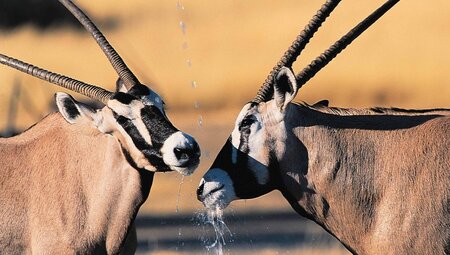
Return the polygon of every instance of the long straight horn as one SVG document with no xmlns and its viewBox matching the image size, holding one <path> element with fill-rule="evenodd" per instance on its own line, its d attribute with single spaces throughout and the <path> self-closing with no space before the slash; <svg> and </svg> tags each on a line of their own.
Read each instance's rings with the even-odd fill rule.
<svg viewBox="0 0 450 255">
<path fill-rule="evenodd" d="M 318 72 L 324 67 L 350 44 L 361 34 L 374 23 L 390 9 L 397 3 L 401 0 L 389 0 L 355 27 L 313 61 L 296 76 L 298 87 L 299 88 L 307 82 Z"/>
<path fill-rule="evenodd" d="M 115 70 L 124 83 L 127 89 L 129 89 L 135 85 L 140 84 L 138 80 L 134 74 L 130 70 L 118 54 L 110 44 L 105 37 L 101 32 L 86 14 L 76 5 L 70 0 L 59 0 L 79 21 L 92 36 L 96 41 L 103 51 L 109 60 Z"/>
<path fill-rule="evenodd" d="M 62 75 L 48 71 L 44 69 L 35 66 L 21 61 L 7 56 L 0 53 L 0 63 L 6 65 L 30 75 L 60 86 L 79 93 L 91 98 L 103 102 L 105 105 L 109 99 L 113 96 L 113 93 L 96 86 L 85 83 Z"/>
<path fill-rule="evenodd" d="M 327 0 L 312 18 L 307 25 L 295 40 L 284 54 L 278 63 L 274 67 L 266 79 L 256 96 L 253 102 L 261 102 L 269 100 L 272 96 L 273 90 L 272 91 L 274 77 L 283 66 L 291 67 L 315 33 L 320 28 L 323 23 L 335 8 L 339 4 L 341 0 Z"/>
</svg>

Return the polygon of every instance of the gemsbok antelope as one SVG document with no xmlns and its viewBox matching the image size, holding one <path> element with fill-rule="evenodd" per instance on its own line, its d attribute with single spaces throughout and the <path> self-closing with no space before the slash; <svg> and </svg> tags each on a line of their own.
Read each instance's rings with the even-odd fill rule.
<svg viewBox="0 0 450 255">
<path fill-rule="evenodd" d="M 199 164 L 200 148 L 192 137 L 176 129 L 166 116 L 160 96 L 146 86 L 140 83 L 92 21 L 71 0 L 59 0 L 70 11 L 93 36 L 118 74 L 117 92 L 110 92 L 98 87 L 30 65 L 19 60 L 0 54 L 0 63 L 102 102 L 106 105 L 101 109 L 94 109 L 76 101 L 68 94 L 56 93 L 56 101 L 59 112 L 51 114 L 23 133 L 15 137 L 0 140 L 0 254 L 133 254 L 137 244 L 134 220 L 139 208 L 148 197 L 155 172 L 174 170 L 184 175 L 190 175 Z"/>
<path fill-rule="evenodd" d="M 326 100 L 314 105 L 291 103 L 300 88 L 304 84 L 359 35 L 399 1 L 390 0 L 352 30 L 296 76 L 290 67 L 310 39 L 340 1 L 329 0 L 320 9 L 271 73 L 254 99 L 243 107 L 237 118 L 234 129 L 210 168 L 203 177 L 197 191 L 198 199 L 208 208 L 226 208 L 233 200 L 254 198 L 278 189 L 297 213 L 316 222 L 339 240 L 354 254 L 450 254 L 450 109 L 410 110 L 380 108 L 366 109 L 345 109 L 328 107 Z"/>
</svg>

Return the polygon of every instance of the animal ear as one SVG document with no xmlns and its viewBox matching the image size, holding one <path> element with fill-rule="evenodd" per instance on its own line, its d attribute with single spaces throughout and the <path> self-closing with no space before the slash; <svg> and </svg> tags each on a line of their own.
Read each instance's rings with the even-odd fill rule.
<svg viewBox="0 0 450 255">
<path fill-rule="evenodd" d="M 283 112 L 286 107 L 295 97 L 298 91 L 297 81 L 296 80 L 295 75 L 291 69 L 286 67 L 282 67 L 275 77 L 274 88 L 274 98 L 279 109 Z"/>
<path fill-rule="evenodd" d="M 125 85 L 121 78 L 118 78 L 116 82 L 116 92 L 120 92 L 127 93 L 128 91 L 128 90 Z"/>
<path fill-rule="evenodd" d="M 72 124 L 76 123 L 79 118 L 82 117 L 88 118 L 90 120 L 94 120 L 95 116 L 95 111 L 86 105 L 78 102 L 71 96 L 65 93 L 59 92 L 55 94 L 56 103 L 59 111 L 62 115 L 66 121 Z"/>
</svg>

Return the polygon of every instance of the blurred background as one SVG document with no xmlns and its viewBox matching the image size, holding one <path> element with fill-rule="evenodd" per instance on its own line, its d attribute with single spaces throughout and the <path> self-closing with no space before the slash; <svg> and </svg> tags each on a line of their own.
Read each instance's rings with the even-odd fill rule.
<svg viewBox="0 0 450 255">
<path fill-rule="evenodd" d="M 204 247 L 213 232 L 202 221 L 203 206 L 194 198 L 197 184 L 233 128 L 235 118 L 243 104 L 251 100 L 273 66 L 324 1 L 320 0 L 284 0 L 280 1 L 258 0 L 136 0 L 124 1 L 98 0 L 94 1 L 78 0 L 79 5 L 90 15 L 141 81 L 149 85 L 165 99 L 169 117 L 177 126 L 195 136 L 202 147 L 202 164 L 193 176 L 182 178 L 175 173 L 157 174 L 149 198 L 142 208 L 138 220 L 139 254 L 215 254 Z M 327 98 L 332 106 L 351 107 L 395 106 L 405 108 L 421 108 L 450 107 L 450 41 L 449 20 L 450 2 L 443 0 L 426 1 L 408 0 L 398 4 L 326 67 L 299 92 L 296 100 L 311 103 Z M 44 68 L 113 90 L 117 76 L 94 41 L 56 0 L 0 0 L 0 52 Z M 256 199 L 233 202 L 230 208 L 225 211 L 225 220 L 233 235 L 225 234 L 224 254 L 347 254 L 344 248 L 316 225 L 297 216 L 277 191 Z M 0 132 L 2 136 L 9 136 L 27 128 L 55 109 L 53 94 L 62 89 L 0 65 Z M 384 2 L 379 0 L 344 0 L 338 7 L 312 40 L 293 68 L 298 71 Z M 70 93 L 81 101 L 88 101 L 81 96 Z"/>
</svg>

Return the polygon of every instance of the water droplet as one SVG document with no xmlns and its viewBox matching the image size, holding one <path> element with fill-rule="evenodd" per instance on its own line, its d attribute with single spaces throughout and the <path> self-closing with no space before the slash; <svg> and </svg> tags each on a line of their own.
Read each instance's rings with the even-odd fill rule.
<svg viewBox="0 0 450 255">
<path fill-rule="evenodd" d="M 195 109 L 199 109 L 200 107 L 200 103 L 197 99 L 194 103 L 194 107 Z"/>
<path fill-rule="evenodd" d="M 191 81 L 191 85 L 193 89 L 194 87 L 194 89 L 198 87 L 198 83 L 195 81 Z"/>
<path fill-rule="evenodd" d="M 176 213 L 179 213 L 179 206 L 181 194 L 182 186 L 184 182 L 184 176 L 181 176 L 180 184 L 179 186 L 177 198 L 176 209 Z"/>
<path fill-rule="evenodd" d="M 178 230 L 178 242 L 177 249 L 179 245 L 180 246 L 181 243 L 181 247 L 184 246 L 184 242 L 181 241 L 181 237 L 182 233 L 181 231 L 181 227 L 179 227 Z"/>
<path fill-rule="evenodd" d="M 180 11 L 184 11 L 185 9 L 185 8 L 179 0 L 176 5 L 177 10 Z"/>
<path fill-rule="evenodd" d="M 179 26 L 182 31 L 183 34 L 186 34 L 186 25 L 183 21 L 179 21 Z"/>
<path fill-rule="evenodd" d="M 192 63 L 190 59 L 189 59 L 187 60 L 186 61 L 187 67 L 190 68 L 192 67 Z"/>
<path fill-rule="evenodd" d="M 203 123 L 203 119 L 202 115 L 199 115 L 198 121 L 199 127 L 202 127 Z"/>
</svg>

